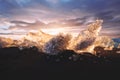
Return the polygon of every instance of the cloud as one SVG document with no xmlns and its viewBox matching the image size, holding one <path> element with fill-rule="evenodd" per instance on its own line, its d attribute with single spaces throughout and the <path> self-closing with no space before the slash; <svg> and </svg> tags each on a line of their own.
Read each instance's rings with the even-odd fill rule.
<svg viewBox="0 0 120 80">
<path fill-rule="evenodd" d="M 63 27 L 70 27 L 75 29 L 79 29 L 76 31 L 78 31 L 83 28 L 84 24 L 88 24 L 92 22 L 96 19 L 102 19 L 104 20 L 103 29 L 108 30 L 108 28 L 112 29 L 116 31 L 116 35 L 118 34 L 118 30 L 120 30 L 119 26 L 120 26 L 119 20 L 120 18 L 120 10 L 119 12 L 120 5 L 119 7 L 120 1 L 118 0 L 112 0 L 108 1 L 102 0 L 91 0 L 93 1 L 85 0 L 46 0 L 7 0 L 0 0 L 0 18 L 3 18 L 7 20 L 3 21 L 5 20 L 0 20 L 2 27 L 0 26 L 1 29 L 21 29 L 30 30 L 30 28 L 33 29 L 38 29 L 42 27 L 48 27 L 57 26 L 62 28 Z M 41 26 L 41 23 L 39 27 L 38 24 L 33 22 L 38 21 L 40 20 L 44 25 Z M 13 24 L 17 24 L 15 25 L 13 27 Z M 35 27 L 33 26 L 38 26 L 36 27 Z M 6 23 L 7 21 L 7 25 Z M 112 31 L 111 29 L 110 31 Z M 26 23 L 27 22 L 29 23 Z M 61 22 L 63 23 L 60 23 Z M 78 27 L 75 27 L 76 26 Z"/>
<path fill-rule="evenodd" d="M 95 20 L 95 17 L 87 16 L 83 16 L 85 17 L 79 17 L 72 19 L 63 20 L 63 24 L 64 23 L 71 26 L 77 26 L 86 25 L 91 23 L 94 22 L 97 18 Z"/>
<path fill-rule="evenodd" d="M 59 0 L 45 0 L 51 3 L 55 4 L 59 2 Z"/>
<path fill-rule="evenodd" d="M 9 30 L 15 30 L 13 29 L 17 30 L 21 29 L 26 30 L 37 30 L 45 26 L 45 23 L 39 21 L 33 22 L 35 23 L 30 23 L 22 21 L 11 21 L 11 23 L 13 23 L 17 26 L 11 26 L 10 25 Z"/>
<path fill-rule="evenodd" d="M 23 24 L 26 25 L 30 24 L 30 23 L 23 21 L 11 21 L 9 22 L 17 25 Z"/>
<path fill-rule="evenodd" d="M 15 24 L 15 26 L 11 26 L 10 25 L 9 30 L 18 30 L 23 29 L 29 31 L 27 30 L 32 30 L 45 29 L 49 29 L 47 30 L 52 29 L 57 28 L 55 29 L 60 28 L 68 29 L 65 31 L 72 32 L 79 32 L 83 29 L 84 29 L 86 25 L 94 21 L 96 19 L 89 17 L 91 16 L 86 16 L 82 18 L 67 19 L 61 20 L 60 21 L 58 20 L 57 22 L 53 22 L 45 23 L 41 21 L 30 22 L 20 21 L 10 21 L 10 23 Z"/>
</svg>

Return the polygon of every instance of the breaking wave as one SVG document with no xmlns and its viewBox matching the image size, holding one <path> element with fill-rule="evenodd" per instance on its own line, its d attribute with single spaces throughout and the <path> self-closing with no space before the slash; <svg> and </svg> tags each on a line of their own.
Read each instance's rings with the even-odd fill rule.
<svg viewBox="0 0 120 80">
<path fill-rule="evenodd" d="M 54 36 L 43 32 L 41 31 L 39 31 L 35 33 L 31 32 L 26 35 L 26 36 L 19 40 L 14 40 L 7 38 L 0 37 L 0 46 L 1 48 L 6 47 L 13 47 L 11 46 L 20 47 L 27 47 L 36 46 L 39 50 L 40 51 L 47 53 L 45 54 L 55 55 L 59 53 L 61 51 L 67 49 L 73 50 L 77 52 L 93 52 L 94 48 L 94 47 L 99 46 L 104 47 L 106 49 L 112 49 L 114 46 L 114 41 L 110 38 L 106 36 L 99 36 L 99 33 L 102 28 L 102 25 L 103 21 L 101 20 L 96 20 L 96 21 L 88 25 L 88 28 L 79 33 L 80 34 L 76 37 L 73 37 L 73 36 L 69 34 L 65 34 L 61 33 L 57 35 Z"/>
</svg>

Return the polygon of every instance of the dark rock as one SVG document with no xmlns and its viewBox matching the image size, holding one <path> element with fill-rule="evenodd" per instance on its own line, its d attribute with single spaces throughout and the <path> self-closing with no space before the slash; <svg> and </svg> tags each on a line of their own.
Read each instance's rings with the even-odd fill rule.
<svg viewBox="0 0 120 80">
<path fill-rule="evenodd" d="M 45 79 L 45 78 L 49 76 L 47 75 L 52 76 L 57 76 L 61 77 L 69 75 L 69 77 L 74 76 L 74 77 L 82 75 L 85 76 L 91 75 L 89 76 L 101 75 L 105 74 L 104 75 L 112 73 L 116 73 L 113 71 L 119 71 L 120 58 L 120 54 L 116 54 L 108 51 L 106 51 L 102 49 L 102 52 L 99 48 L 100 52 L 99 55 L 94 55 L 91 53 L 86 52 L 79 54 L 78 54 L 71 50 L 65 50 L 59 53 L 59 55 L 49 55 L 42 52 L 38 52 L 38 49 L 35 47 L 28 48 L 24 48 L 23 50 L 18 49 L 20 48 L 13 47 L 11 48 L 1 48 L 0 51 L 0 71 L 4 76 L 9 77 L 7 76 L 12 77 L 10 76 L 16 77 L 17 80 L 18 80 L 18 77 L 30 77 L 28 78 L 34 77 L 41 78 L 41 77 Z M 37 77 L 41 75 L 45 75 L 40 77 Z M 105 52 L 109 52 L 108 54 Z M 116 49 L 115 50 L 116 52 Z"/>
</svg>

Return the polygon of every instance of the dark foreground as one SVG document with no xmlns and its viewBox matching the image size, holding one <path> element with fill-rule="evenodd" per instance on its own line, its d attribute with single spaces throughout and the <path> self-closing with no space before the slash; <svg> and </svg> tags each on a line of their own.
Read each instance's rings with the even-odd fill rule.
<svg viewBox="0 0 120 80">
<path fill-rule="evenodd" d="M 1 75 L 0 80 L 5 80 L 3 79 L 9 80 L 13 79 L 18 80 L 27 80 L 31 79 L 34 80 L 38 79 L 39 80 L 54 79 L 58 80 L 59 79 L 74 79 L 74 80 L 78 78 L 80 79 L 82 78 L 87 79 L 85 78 L 103 79 L 106 77 L 109 78 L 113 77 L 112 78 L 116 79 L 119 77 L 120 73 L 120 54 L 111 53 L 111 54 L 96 55 L 96 56 L 89 53 L 79 54 L 79 55 L 74 52 L 75 51 L 66 50 L 62 52 L 58 55 L 54 56 L 47 55 L 41 52 L 38 52 L 37 48 L 34 47 L 32 48 L 20 50 L 18 48 L 12 47 L 14 48 L 4 48 L 0 49 L 0 71 Z"/>
</svg>

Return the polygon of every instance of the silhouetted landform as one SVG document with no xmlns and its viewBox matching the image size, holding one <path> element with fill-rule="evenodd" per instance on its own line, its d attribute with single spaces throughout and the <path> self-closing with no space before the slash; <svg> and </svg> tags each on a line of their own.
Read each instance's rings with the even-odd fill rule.
<svg viewBox="0 0 120 80">
<path fill-rule="evenodd" d="M 35 47 L 26 48 L 20 49 L 16 47 L 13 47 L 9 48 L 0 48 L 0 71 L 5 77 L 6 78 L 11 79 L 9 78 L 14 78 L 17 80 L 24 78 L 25 79 L 24 77 L 26 77 L 26 79 L 31 79 L 35 80 L 36 78 L 40 79 L 42 78 L 46 79 L 50 77 L 58 76 L 59 78 L 64 77 L 73 77 L 88 76 L 105 76 L 109 74 L 109 76 L 115 74 L 117 70 L 118 73 L 120 69 L 119 63 L 120 65 L 120 53 L 117 53 L 120 49 L 116 48 L 110 51 L 111 50 L 103 50 L 105 49 L 101 47 L 97 47 L 94 49 L 96 53 L 96 55 L 94 55 L 88 52 L 84 52 L 80 54 L 75 53 L 73 50 L 66 50 L 62 51 L 57 55 L 49 55 L 42 52 L 39 52 L 37 48 Z"/>
</svg>

